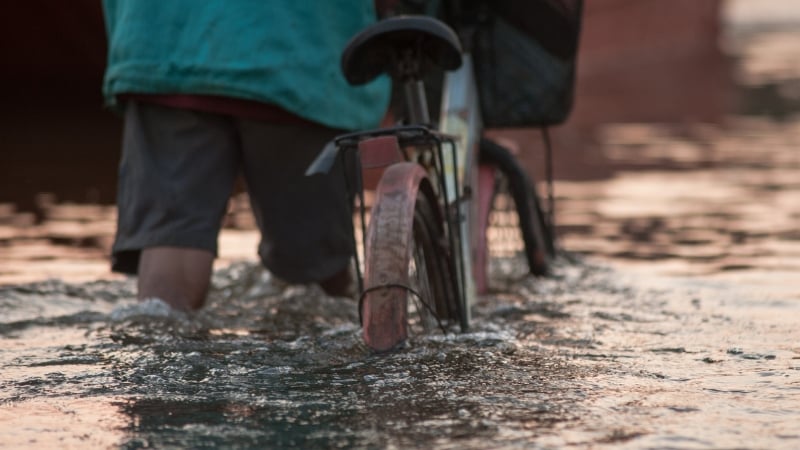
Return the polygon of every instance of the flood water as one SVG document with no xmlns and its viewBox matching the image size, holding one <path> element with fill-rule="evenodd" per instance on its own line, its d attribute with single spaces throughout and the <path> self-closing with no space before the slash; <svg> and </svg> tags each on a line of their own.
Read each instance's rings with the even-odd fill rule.
<svg viewBox="0 0 800 450">
<path fill-rule="evenodd" d="M 800 115 L 790 112 L 779 117 L 733 114 L 725 124 L 684 126 L 621 124 L 606 127 L 598 134 L 604 163 L 613 176 L 591 180 L 556 180 L 557 216 L 562 253 L 550 278 L 520 276 L 518 260 L 502 259 L 494 262 L 491 293 L 480 298 L 471 333 L 414 337 L 402 351 L 373 356 L 361 343 L 355 301 L 324 296 L 316 286 L 286 286 L 253 263 L 256 238 L 241 198 L 232 207 L 207 308 L 191 316 L 171 312 L 158 302 L 136 303 L 134 280 L 108 274 L 107 254 L 113 230 L 114 210 L 112 206 L 64 204 L 42 195 L 43 220 L 0 204 L 0 448 L 608 448 L 704 448 L 792 449 L 800 447 L 800 175 Z M 787 70 L 787 50 L 800 36 L 784 29 L 760 34 L 741 46 L 751 74 L 781 74 L 788 105 L 799 99 L 800 71 L 797 55 Z"/>
<path fill-rule="evenodd" d="M 646 277 L 579 260 L 562 261 L 552 278 L 511 280 L 495 277 L 497 292 L 480 299 L 471 333 L 414 338 L 404 350 L 387 355 L 371 355 L 360 341 L 355 301 L 326 298 L 315 287 L 281 286 L 252 264 L 234 264 L 216 273 L 209 307 L 192 318 L 176 314 L 157 303 L 137 304 L 131 281 L 102 281 L 74 284 L 52 281 L 2 287 L 2 362 L 0 412 L 3 446 L 10 448 L 208 448 L 562 448 L 794 448 L 800 443 L 798 397 L 800 386 L 800 337 L 796 325 L 800 304 L 798 292 L 701 278 Z"/>
</svg>

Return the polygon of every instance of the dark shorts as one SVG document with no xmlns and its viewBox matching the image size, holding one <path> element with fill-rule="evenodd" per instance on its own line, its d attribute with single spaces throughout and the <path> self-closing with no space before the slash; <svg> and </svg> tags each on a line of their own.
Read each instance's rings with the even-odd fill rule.
<svg viewBox="0 0 800 450">
<path fill-rule="evenodd" d="M 112 271 L 133 274 L 137 272 L 140 251 L 144 248 L 166 246 L 209 250 L 216 255 L 218 236 L 237 175 L 243 175 L 261 237 L 258 253 L 265 267 L 277 276 L 291 282 L 312 282 L 324 279 L 347 267 L 351 254 L 350 237 L 351 221 L 341 169 L 339 165 L 328 175 L 305 176 L 304 171 L 329 140 L 341 132 L 320 126 L 272 124 L 222 115 L 172 108 L 146 103 L 129 102 L 126 108 L 122 155 L 119 172 L 118 201 L 118 229 L 112 252 Z"/>
</svg>

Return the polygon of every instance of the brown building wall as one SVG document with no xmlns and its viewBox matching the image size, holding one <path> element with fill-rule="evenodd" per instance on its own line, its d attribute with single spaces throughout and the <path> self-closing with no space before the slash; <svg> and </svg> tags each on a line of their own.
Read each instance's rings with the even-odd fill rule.
<svg viewBox="0 0 800 450">
<path fill-rule="evenodd" d="M 571 123 L 579 124 L 636 121 L 682 122 L 687 121 L 718 121 L 731 110 L 733 99 L 729 60 L 720 50 L 722 0 L 587 0 L 586 4 L 576 89 L 576 105 Z"/>
<path fill-rule="evenodd" d="M 0 157 L 0 202 L 14 202 L 26 209 L 34 208 L 37 192 L 54 192 L 59 200 L 113 202 L 121 127 L 119 119 L 103 108 L 100 90 L 106 47 L 100 0 L 28 0 L 5 5 L 0 13 Z M 593 158 L 599 158 L 590 141 L 595 126 L 606 122 L 637 121 L 679 122 L 696 120 L 717 121 L 730 109 L 732 102 L 728 63 L 719 48 L 721 0 L 586 0 L 574 109 L 568 123 L 555 129 L 558 163 L 556 176 L 567 177 L 580 173 L 582 167 L 591 170 Z M 542 167 L 539 133 L 520 130 L 506 133 L 520 140 L 523 160 L 535 171 Z"/>
<path fill-rule="evenodd" d="M 732 61 L 721 48 L 723 26 L 722 15 L 725 2 L 720 0 L 586 0 L 577 68 L 574 108 L 567 122 L 550 130 L 554 146 L 555 178 L 584 179 L 603 178 L 611 175 L 613 168 L 606 162 L 595 137 L 603 124 L 627 122 L 656 122 L 682 125 L 699 122 L 722 123 L 726 115 L 732 112 L 736 104 L 736 92 L 732 76 Z M 519 130 L 497 130 L 494 135 L 509 138 L 518 144 L 519 157 L 536 179 L 544 179 L 545 152 L 539 130 Z"/>
</svg>

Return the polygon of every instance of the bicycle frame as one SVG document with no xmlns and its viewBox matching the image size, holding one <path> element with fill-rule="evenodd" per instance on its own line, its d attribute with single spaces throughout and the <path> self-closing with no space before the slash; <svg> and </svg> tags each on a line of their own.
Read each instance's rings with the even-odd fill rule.
<svg viewBox="0 0 800 450">
<path fill-rule="evenodd" d="M 358 150 L 355 192 L 359 199 L 360 209 L 361 237 L 366 240 L 366 214 L 364 190 L 373 188 L 385 168 L 398 162 L 416 160 L 417 156 L 403 150 L 410 148 L 425 149 L 416 153 L 429 152 L 434 155 L 432 163 L 427 166 L 431 180 L 446 202 L 442 206 L 458 277 L 458 291 L 464 305 L 466 318 L 461 328 L 469 322 L 471 305 L 475 303 L 476 289 L 473 274 L 472 258 L 478 227 L 472 226 L 477 216 L 477 178 L 477 156 L 482 124 L 471 57 L 465 53 L 461 68 L 445 75 L 438 130 L 423 125 L 428 116 L 426 94 L 417 81 L 406 82 L 404 91 L 412 120 L 420 125 L 391 127 L 341 136 L 335 141 L 341 155 L 353 150 Z M 357 242 L 353 241 L 359 291 L 364 292 Z M 366 242 L 362 241 L 362 248 L 366 248 Z"/>
<path fill-rule="evenodd" d="M 447 243 L 444 249 L 454 273 L 447 283 L 451 288 L 449 298 L 456 297 L 459 322 L 463 332 L 469 327 L 471 305 L 476 295 L 472 261 L 475 241 L 479 229 L 472 225 L 478 219 L 478 154 L 482 123 L 473 66 L 470 56 L 462 50 L 457 64 L 450 64 L 451 71 L 445 74 L 438 125 L 431 125 L 424 85 L 415 72 L 418 63 L 412 53 L 400 53 L 393 79 L 403 83 L 407 110 L 412 125 L 392 127 L 344 135 L 334 139 L 334 146 L 328 146 L 309 169 L 309 173 L 324 171 L 339 156 L 346 164 L 349 154 L 356 153 L 345 167 L 351 167 L 350 178 L 345 172 L 345 181 L 351 194 L 358 199 L 362 240 L 360 248 L 378 253 L 359 255 L 355 224 L 352 244 L 361 299 L 359 308 L 362 325 L 368 328 L 370 345 L 381 350 L 390 348 L 406 338 L 404 302 L 386 302 L 384 293 L 389 289 L 407 291 L 421 299 L 420 295 L 408 286 L 408 274 L 399 273 L 404 262 L 396 262 L 399 247 L 409 249 L 406 240 L 397 240 L 397 247 L 383 245 L 382 230 L 406 230 L 399 233 L 409 233 L 418 194 L 428 198 L 435 206 L 444 232 L 441 236 Z M 365 190 L 376 189 L 376 207 L 386 204 L 391 215 L 376 213 L 382 218 L 367 229 Z M 371 261 L 364 269 L 366 277 L 362 276 L 361 260 Z M 370 299 L 366 311 L 360 304 L 366 298 Z M 376 296 L 369 293 L 376 290 L 383 292 Z"/>
<path fill-rule="evenodd" d="M 460 36 L 444 22 L 425 16 L 401 16 L 380 22 L 355 35 L 342 53 L 342 70 L 349 84 L 362 85 L 385 73 L 404 89 L 409 125 L 390 127 L 338 136 L 309 167 L 307 174 L 327 171 L 339 157 L 344 167 L 344 177 L 353 208 L 358 204 L 362 242 L 359 250 L 356 219 L 351 237 L 360 297 L 359 310 L 366 343 L 374 349 L 384 352 L 407 340 L 408 304 L 413 299 L 419 316 L 428 322 L 437 321 L 443 330 L 460 320 L 462 331 L 468 330 L 472 305 L 478 292 L 486 292 L 488 255 L 486 231 L 497 191 L 496 180 L 506 180 L 510 185 L 531 274 L 546 274 L 549 237 L 534 187 L 509 150 L 482 137 L 483 125 L 475 72 L 469 50 L 479 25 L 469 19 L 483 15 L 452 9 Z M 436 123 L 431 122 L 423 81 L 435 66 L 448 72 L 444 75 L 440 114 Z M 374 205 L 367 228 L 365 190 L 374 190 Z"/>
<path fill-rule="evenodd" d="M 478 241 L 476 235 L 480 227 L 471 226 L 476 223 L 478 213 L 477 193 L 478 183 L 478 145 L 481 135 L 482 123 L 472 60 L 469 54 L 465 52 L 462 56 L 462 66 L 455 71 L 446 73 L 441 108 L 439 127 L 442 132 L 456 137 L 456 147 L 458 167 L 445 167 L 444 171 L 445 181 L 458 196 L 447 197 L 448 203 L 457 205 L 459 213 L 460 239 L 460 257 L 463 268 L 458 272 L 464 279 L 461 283 L 464 289 L 465 305 L 472 306 L 475 301 L 476 289 L 473 274 L 473 249 L 471 244 Z M 466 307 L 467 321 L 469 321 L 471 307 Z M 455 189 L 459 184 L 462 188 L 460 193 Z"/>
</svg>

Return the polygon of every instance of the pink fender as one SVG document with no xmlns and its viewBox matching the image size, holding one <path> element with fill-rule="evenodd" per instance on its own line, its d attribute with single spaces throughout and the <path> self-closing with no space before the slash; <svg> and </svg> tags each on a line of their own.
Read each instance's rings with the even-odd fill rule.
<svg viewBox="0 0 800 450">
<path fill-rule="evenodd" d="M 478 294 L 485 294 L 488 289 L 488 243 L 486 234 L 489 224 L 489 219 L 493 198 L 495 167 L 487 164 L 480 164 L 478 171 L 478 215 L 477 219 L 476 240 L 473 250 L 473 274 L 475 281 L 475 287 Z"/>
<path fill-rule="evenodd" d="M 376 198 L 367 232 L 366 247 L 365 288 L 361 304 L 363 339 L 368 346 L 377 351 L 387 351 L 396 347 L 407 339 L 407 308 L 408 290 L 398 286 L 409 286 L 408 262 L 412 255 L 412 241 L 414 210 L 420 184 L 428 178 L 423 168 L 412 162 L 399 162 L 386 168 L 377 186 Z M 380 242 L 392 242 L 391 246 L 377 244 Z"/>
</svg>

